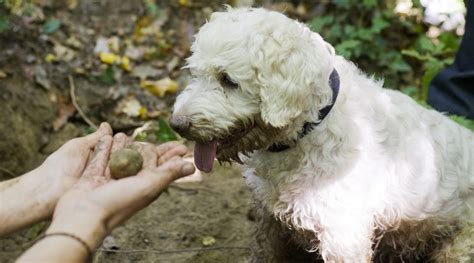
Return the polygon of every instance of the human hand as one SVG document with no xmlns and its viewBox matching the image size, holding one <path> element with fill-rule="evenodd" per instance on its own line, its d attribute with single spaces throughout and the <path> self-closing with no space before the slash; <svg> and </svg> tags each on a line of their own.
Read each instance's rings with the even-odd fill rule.
<svg viewBox="0 0 474 263">
<path fill-rule="evenodd" d="M 101 137 L 112 134 L 112 129 L 108 123 L 102 123 L 97 131 L 93 133 L 83 137 L 71 139 L 48 157 L 39 167 L 32 171 L 39 181 L 38 185 L 46 184 L 47 193 L 50 197 L 44 197 L 43 200 L 48 200 L 53 203 L 53 208 L 59 198 L 75 184 L 81 175 L 91 154 Z M 53 211 L 49 211 L 51 216 Z"/>
<path fill-rule="evenodd" d="M 117 180 L 112 179 L 107 167 L 110 151 L 115 151 L 127 145 L 127 137 L 123 134 L 118 134 L 113 138 L 105 135 L 98 144 L 91 160 L 87 165 L 80 179 L 59 201 L 55 209 L 52 224 L 46 233 L 65 232 L 73 234 L 81 238 L 92 248 L 96 248 L 110 231 L 156 199 L 169 184 L 176 179 L 192 174 L 195 169 L 193 164 L 186 162 L 181 158 L 187 151 L 186 147 L 180 144 L 172 142 L 157 146 L 139 143 L 137 147 L 144 159 L 143 169 L 137 175 Z"/>
<path fill-rule="evenodd" d="M 92 151 L 102 136 L 111 134 L 111 127 L 107 124 L 102 124 L 98 131 L 85 137 L 73 139 L 64 144 L 62 147 L 52 154 L 37 168 L 23 175 L 5 182 L 2 182 L 0 186 L 0 209 L 0 236 L 14 232 L 32 224 L 51 217 L 57 202 L 62 195 L 74 184 L 75 184 L 81 175 Z"/>
</svg>

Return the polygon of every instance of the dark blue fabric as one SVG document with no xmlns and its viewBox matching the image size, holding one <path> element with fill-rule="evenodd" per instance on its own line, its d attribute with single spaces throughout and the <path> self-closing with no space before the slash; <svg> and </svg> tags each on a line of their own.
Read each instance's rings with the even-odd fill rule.
<svg viewBox="0 0 474 263">
<path fill-rule="evenodd" d="M 474 0 L 466 0 L 467 10 L 465 32 L 453 65 L 441 71 L 433 80 L 430 86 L 428 96 L 428 104 L 439 111 L 464 116 L 474 120 Z"/>
</svg>

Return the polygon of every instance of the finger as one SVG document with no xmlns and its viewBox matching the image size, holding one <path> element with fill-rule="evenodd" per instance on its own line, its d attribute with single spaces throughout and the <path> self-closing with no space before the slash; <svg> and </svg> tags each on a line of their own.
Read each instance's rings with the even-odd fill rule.
<svg viewBox="0 0 474 263">
<path fill-rule="evenodd" d="M 178 146 L 184 145 L 180 142 L 176 141 L 172 141 L 170 142 L 164 143 L 157 146 L 157 152 L 158 156 L 160 156 L 164 154 L 168 151 Z"/>
<path fill-rule="evenodd" d="M 172 158 L 176 156 L 180 156 L 181 157 L 185 155 L 188 151 L 187 147 L 181 144 L 179 144 L 170 149 L 163 154 L 162 155 L 158 155 L 158 165 L 160 165 L 164 163 Z"/>
<path fill-rule="evenodd" d="M 110 125 L 108 123 L 104 122 L 105 123 L 101 123 L 98 130 L 95 132 L 86 136 L 81 138 L 81 140 L 83 140 L 85 145 L 90 148 L 92 148 L 97 144 L 101 137 L 105 136 L 106 135 L 112 135 L 112 129 Z"/>
<path fill-rule="evenodd" d="M 82 175 L 81 180 L 86 180 L 94 182 L 100 183 L 104 182 L 105 177 L 104 176 L 108 161 L 112 144 L 113 138 L 109 135 L 104 135 L 99 141 L 95 149 L 91 159 L 88 163 Z"/>
<path fill-rule="evenodd" d="M 137 211 L 145 207 L 155 200 L 166 187 L 174 180 L 180 177 L 194 173 L 194 165 L 183 160 L 177 157 L 167 162 L 158 169 L 150 169 L 142 170 L 139 174 L 140 176 L 129 177 L 116 181 L 111 184 L 105 185 L 108 189 L 109 196 L 115 196 L 108 205 L 109 214 L 105 223 L 110 229 L 122 223 Z M 120 196 L 120 202 L 117 202 L 116 196 Z M 104 188 L 104 193 L 106 192 Z"/>
<path fill-rule="evenodd" d="M 128 141 L 128 137 L 123 133 L 119 133 L 115 135 L 114 134 L 113 141 L 112 150 L 110 151 L 114 152 L 120 149 L 124 148 Z"/>
<path fill-rule="evenodd" d="M 112 144 L 111 153 L 112 153 L 125 147 L 128 142 L 128 137 L 123 133 L 119 133 L 115 135 L 114 135 Z M 107 165 L 105 173 L 105 177 L 108 179 L 110 179 L 112 178 L 110 170 L 108 165 Z"/>
<path fill-rule="evenodd" d="M 152 169 L 156 167 L 157 163 L 157 153 L 155 148 L 154 145 L 150 144 L 145 144 L 147 145 L 142 145 L 142 147 L 140 153 L 142 154 L 143 160 L 143 167 L 146 168 L 150 168 Z"/>
<path fill-rule="evenodd" d="M 181 158 L 176 156 L 171 158 L 171 159 L 164 163 L 156 169 L 150 170 L 145 171 L 149 173 L 145 176 L 152 176 L 155 182 L 160 185 L 164 183 L 168 184 L 177 179 L 195 173 L 195 168 L 193 164 L 189 162 L 185 161 Z"/>
</svg>

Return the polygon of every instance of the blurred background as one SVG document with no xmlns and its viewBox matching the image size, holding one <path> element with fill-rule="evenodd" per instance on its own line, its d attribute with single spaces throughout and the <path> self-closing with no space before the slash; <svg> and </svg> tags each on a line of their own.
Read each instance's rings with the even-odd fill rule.
<svg viewBox="0 0 474 263">
<path fill-rule="evenodd" d="M 167 122 L 175 97 L 186 85 L 189 79 L 189 72 L 179 69 L 184 65 L 194 36 L 212 12 L 224 10 L 224 3 L 233 6 L 260 6 L 283 12 L 289 16 L 305 23 L 335 47 L 337 53 L 353 61 L 363 70 L 377 79 L 383 79 L 387 88 L 400 90 L 425 105 L 429 83 L 439 70 L 452 63 L 464 31 L 466 9 L 462 0 L 347 0 L 295 1 L 245 0 L 224 1 L 172 0 L 163 1 L 143 0 L 116 1 L 112 0 L 0 0 L 0 180 L 11 178 L 34 168 L 68 139 L 89 133 L 102 121 L 110 122 L 115 132 L 122 131 L 138 140 L 156 143 L 179 139 L 169 127 Z M 250 195 L 241 178 L 239 168 L 227 166 L 204 176 L 196 182 L 173 185 L 163 197 L 113 234 L 95 258 L 96 262 L 241 262 L 248 258 L 254 221 L 250 203 Z M 11 261 L 42 231 L 47 223 L 43 223 L 12 237 L 0 239 L 0 262 Z M 452 118 L 473 130 L 473 122 L 457 117 Z"/>
</svg>

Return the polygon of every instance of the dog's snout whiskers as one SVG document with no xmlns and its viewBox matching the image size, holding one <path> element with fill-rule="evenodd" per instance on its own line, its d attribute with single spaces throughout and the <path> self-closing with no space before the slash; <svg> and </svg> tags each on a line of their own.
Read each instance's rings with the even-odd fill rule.
<svg viewBox="0 0 474 263">
<path fill-rule="evenodd" d="M 170 119 L 170 124 L 171 128 L 181 135 L 182 135 L 188 132 L 190 127 L 191 127 L 191 122 L 189 117 L 185 115 L 173 115 Z"/>
</svg>

